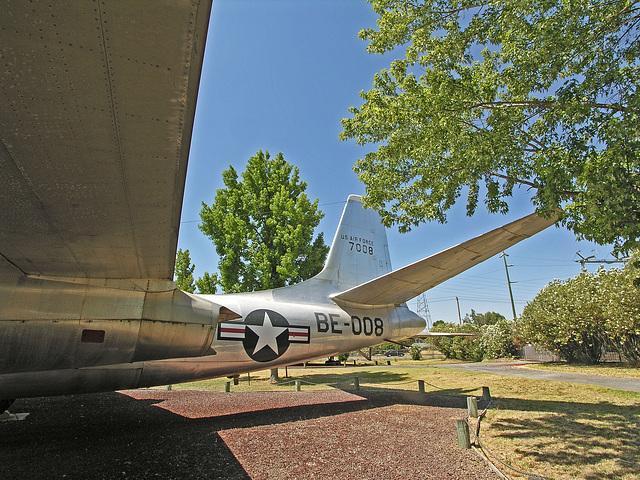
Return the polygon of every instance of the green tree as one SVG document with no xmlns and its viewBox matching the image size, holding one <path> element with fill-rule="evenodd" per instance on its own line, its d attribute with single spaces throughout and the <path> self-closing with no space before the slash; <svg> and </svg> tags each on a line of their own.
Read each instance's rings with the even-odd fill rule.
<svg viewBox="0 0 640 480">
<path fill-rule="evenodd" d="M 464 323 L 471 323 L 475 325 L 481 326 L 486 325 L 492 325 L 497 323 L 502 320 L 505 320 L 505 317 L 499 313 L 490 311 L 483 314 L 476 313 L 475 310 L 472 309 L 470 314 L 466 314 L 464 318 L 462 319 Z"/>
<path fill-rule="evenodd" d="M 350 352 L 346 352 L 337 355 L 337 360 L 345 366 L 346 366 L 346 362 L 347 362 L 350 355 Z"/>
<path fill-rule="evenodd" d="M 259 151 L 249 159 L 246 169 L 240 177 L 232 166 L 222 174 L 225 188 L 218 189 L 212 206 L 204 203 L 200 215 L 202 222 L 199 227 L 213 242 L 220 259 L 218 265 L 220 274 L 216 280 L 225 293 L 250 291 L 274 288 L 296 283 L 315 275 L 322 269 L 328 250 L 321 233 L 314 239 L 314 230 L 323 216 L 318 207 L 318 200 L 311 202 L 305 192 L 307 184 L 299 179 L 299 169 L 285 161 L 281 152 L 274 159 L 266 152 Z"/>
<path fill-rule="evenodd" d="M 174 275 L 174 282 L 179 289 L 193 294 L 197 286 L 198 294 L 216 294 L 216 284 L 217 274 L 211 275 L 207 272 L 201 277 L 194 281 L 193 273 L 195 269 L 195 265 L 191 263 L 190 253 L 188 249 L 185 250 L 179 249 L 176 255 L 176 259 Z"/>
<path fill-rule="evenodd" d="M 369 0 L 378 15 L 377 28 L 360 31 L 370 53 L 386 53 L 398 47 L 405 55 L 375 75 L 373 89 L 361 93 L 364 103 L 361 108 L 350 107 L 353 118 L 344 118 L 341 139 L 356 139 L 358 144 L 372 143 L 378 147 L 358 161 L 355 169 L 366 186 L 366 203 L 380 211 L 386 225 L 398 224 L 402 232 L 423 221 L 446 221 L 446 211 L 465 193 L 468 216 L 476 211 L 481 194 L 489 212 L 505 212 L 516 185 L 530 190 L 537 211 L 550 216 L 559 205 L 564 208 L 563 221 L 579 238 L 613 244 L 621 251 L 638 244 L 640 233 L 639 91 L 640 9 L 638 0 L 526 0 L 515 2 L 496 0 Z"/>
<path fill-rule="evenodd" d="M 174 282 L 178 288 L 189 293 L 194 293 L 195 288 L 193 273 L 196 266 L 191 264 L 190 253 L 188 249 L 184 250 L 178 249 L 176 256 L 176 259 L 174 275 Z"/>
<path fill-rule="evenodd" d="M 202 277 L 198 278 L 195 282 L 199 294 L 215 294 L 217 290 L 216 285 L 218 276 L 215 273 L 212 275 L 207 272 L 205 272 Z"/>
</svg>

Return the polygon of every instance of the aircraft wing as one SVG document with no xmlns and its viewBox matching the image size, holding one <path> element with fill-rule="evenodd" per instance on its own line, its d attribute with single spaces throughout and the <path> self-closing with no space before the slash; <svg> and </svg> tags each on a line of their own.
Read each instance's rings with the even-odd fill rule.
<svg viewBox="0 0 640 480">
<path fill-rule="evenodd" d="M 532 214 L 446 250 L 357 286 L 332 297 L 337 303 L 353 303 L 369 305 L 399 305 L 489 258 L 555 223 L 557 219 L 544 219 L 536 214 Z"/>
<path fill-rule="evenodd" d="M 93 278 L 172 278 L 192 126 L 212 0 L 159 2 L 152 0 L 121 1 L 113 0 L 35 3 L 16 0 L 4 4 L 0 22 L 2 34 L 0 84 L 0 273 Z"/>
</svg>

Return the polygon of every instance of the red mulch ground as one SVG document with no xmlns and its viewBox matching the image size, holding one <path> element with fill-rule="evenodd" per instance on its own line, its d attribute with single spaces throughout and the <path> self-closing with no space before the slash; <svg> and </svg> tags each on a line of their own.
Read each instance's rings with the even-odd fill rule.
<svg viewBox="0 0 640 480">
<path fill-rule="evenodd" d="M 486 479 L 499 478 L 471 451 L 457 448 L 454 419 L 465 416 L 465 398 L 392 391 L 373 391 L 347 392 L 338 390 L 297 392 L 222 392 L 138 390 L 126 392 L 17 400 L 11 411 L 31 413 L 24 422 L 0 422 L 0 449 L 3 453 L 0 465 L 0 479 L 101 478 L 149 478 L 180 479 L 196 478 L 233 479 Z"/>
</svg>

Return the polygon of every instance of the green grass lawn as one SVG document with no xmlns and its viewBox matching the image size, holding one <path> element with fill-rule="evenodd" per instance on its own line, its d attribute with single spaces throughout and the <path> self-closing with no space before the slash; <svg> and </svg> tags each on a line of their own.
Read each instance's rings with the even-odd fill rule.
<svg viewBox="0 0 640 480">
<path fill-rule="evenodd" d="M 563 372 L 572 373 L 578 373 L 604 375 L 608 376 L 634 378 L 640 378 L 640 368 L 631 366 L 629 364 L 613 363 L 606 363 L 595 365 L 576 365 L 561 363 L 536 363 L 534 364 L 528 364 L 526 368 L 538 370 Z"/>
<path fill-rule="evenodd" d="M 285 379 L 285 368 L 280 369 L 281 382 L 277 385 L 269 384 L 269 371 L 257 372 L 239 377 L 239 386 L 231 385 L 231 391 L 294 390 L 293 380 L 300 379 L 304 390 L 334 388 L 353 389 L 353 378 L 357 376 L 362 389 L 384 388 L 417 391 L 417 380 L 424 380 L 427 391 L 466 396 L 482 394 L 482 386 L 489 386 L 494 402 L 482 423 L 480 437 L 485 445 L 502 460 L 519 469 L 556 479 L 580 478 L 593 480 L 603 478 L 638 479 L 640 469 L 640 394 L 587 385 L 536 380 L 429 367 L 438 360 L 414 361 L 392 358 L 392 368 L 386 368 L 386 358 L 377 367 L 371 361 L 362 366 L 316 367 L 289 367 Z M 638 377 L 636 369 L 616 366 L 600 367 L 588 367 L 535 364 L 532 368 Z M 222 378 L 173 386 L 173 388 L 224 390 L 226 378 Z M 426 368 L 414 368 L 414 364 L 422 364 Z M 452 422 L 452 437 L 456 430 Z M 505 470 L 510 477 L 514 474 Z"/>
</svg>

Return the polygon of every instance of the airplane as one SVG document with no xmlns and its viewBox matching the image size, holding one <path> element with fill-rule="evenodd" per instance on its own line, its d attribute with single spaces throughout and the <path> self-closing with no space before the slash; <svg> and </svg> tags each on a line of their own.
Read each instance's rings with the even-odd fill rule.
<svg viewBox="0 0 640 480">
<path fill-rule="evenodd" d="M 195 295 L 178 290 L 172 281 L 190 141 L 212 1 L 154 2 L 83 1 L 38 3 L 9 1 L 0 22 L 3 32 L 0 113 L 0 414 L 17 398 L 110 391 L 170 384 L 284 366 L 410 337 L 424 330 L 426 321 L 408 309 L 406 301 L 555 223 L 533 214 L 403 268 L 392 270 L 385 231 L 376 212 L 363 207 L 361 196 L 349 196 L 323 271 L 301 284 L 266 291 L 239 294 Z"/>
</svg>

